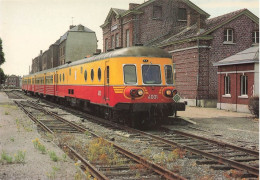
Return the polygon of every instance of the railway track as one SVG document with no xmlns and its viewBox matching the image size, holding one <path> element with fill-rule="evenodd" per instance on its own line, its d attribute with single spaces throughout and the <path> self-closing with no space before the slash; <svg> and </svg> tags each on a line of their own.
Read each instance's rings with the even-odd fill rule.
<svg viewBox="0 0 260 180">
<path fill-rule="evenodd" d="M 131 179 L 131 178 L 136 179 L 186 179 L 164 168 L 145 159 L 140 156 L 130 152 L 123 148 L 109 141 L 104 140 L 109 144 L 115 148 L 120 160 L 120 164 L 106 165 L 101 163 L 91 164 L 81 155 L 77 152 L 73 148 L 66 145 L 62 145 L 62 147 L 69 151 L 72 156 L 77 159 L 81 162 L 84 169 L 88 169 L 95 178 L 100 179 L 120 179 L 124 178 Z M 93 137 L 98 138 L 102 138 L 84 127 L 72 122 L 66 120 L 54 113 L 46 110 L 36 103 L 28 101 L 15 101 L 16 104 L 38 125 L 43 129 L 48 132 L 53 134 L 54 132 L 59 133 L 82 133 L 89 132 Z M 138 178 L 137 175 L 137 170 L 138 172 Z"/>
<path fill-rule="evenodd" d="M 75 110 L 66 109 L 86 119 L 102 125 L 115 131 L 125 131 L 131 134 L 129 135 L 131 136 L 145 141 L 149 141 L 151 146 L 159 147 L 163 147 L 166 151 L 171 151 L 177 147 L 184 149 L 195 154 L 187 158 L 192 158 L 197 157 L 198 160 L 195 162 L 199 165 L 210 165 L 210 168 L 217 170 L 228 170 L 235 169 L 241 171 L 241 177 L 246 178 L 257 178 L 259 175 L 259 152 L 251 149 L 244 148 L 220 141 L 194 135 L 183 131 L 171 130 L 164 128 L 154 133 L 149 133 L 131 128 L 109 121 Z"/>
<path fill-rule="evenodd" d="M 115 131 L 124 131 L 129 133 L 131 137 L 142 140 L 149 143 L 152 146 L 161 147 L 167 151 L 170 151 L 175 148 L 178 147 L 182 148 L 192 153 L 192 155 L 187 155 L 187 157 L 192 159 L 197 158 L 196 163 L 199 165 L 209 165 L 211 169 L 220 170 L 225 170 L 236 169 L 241 171 L 241 178 L 257 178 L 259 175 L 259 169 L 258 165 L 259 161 L 259 152 L 222 142 L 193 135 L 185 132 L 173 130 L 165 129 L 152 133 L 148 133 L 127 127 L 84 113 L 77 110 L 72 110 L 71 108 L 67 108 L 63 106 L 59 106 L 63 109 L 65 109 L 80 117 L 84 120 L 92 121 Z M 54 104 L 54 107 L 60 105 Z"/>
</svg>

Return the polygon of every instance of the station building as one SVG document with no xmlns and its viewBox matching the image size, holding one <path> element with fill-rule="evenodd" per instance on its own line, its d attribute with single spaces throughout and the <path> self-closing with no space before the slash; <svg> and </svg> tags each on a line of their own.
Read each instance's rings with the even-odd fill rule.
<svg viewBox="0 0 260 180">
<path fill-rule="evenodd" d="M 259 46 L 255 46 L 249 48 L 234 55 L 224 59 L 213 65 L 218 67 L 218 99 L 217 108 L 222 109 L 240 112 L 250 112 L 248 108 L 249 99 L 255 96 L 259 96 Z"/>
<path fill-rule="evenodd" d="M 39 55 L 32 60 L 32 66 L 31 73 L 33 73 L 44 70 L 59 66 L 66 63 L 75 61 L 83 58 L 89 55 L 93 55 L 96 52 L 97 48 L 97 40 L 96 33 L 90 29 L 80 24 L 81 25 L 74 26 L 70 26 L 70 29 L 54 43 L 50 45 L 49 49 L 43 52 L 42 50 L 41 50 Z"/>
<path fill-rule="evenodd" d="M 150 0 L 140 4 L 129 4 L 129 9 L 125 10 L 121 9 L 111 8 L 104 23 L 101 27 L 103 31 L 103 51 L 114 49 L 120 47 L 127 47 L 142 44 L 145 46 L 155 46 L 166 50 L 172 55 L 173 63 L 175 70 L 175 84 L 181 97 L 191 106 L 212 107 L 217 107 L 218 91 L 217 67 L 213 64 L 259 43 L 259 18 L 247 9 L 242 9 L 209 19 L 210 15 L 188 0 Z"/>
</svg>

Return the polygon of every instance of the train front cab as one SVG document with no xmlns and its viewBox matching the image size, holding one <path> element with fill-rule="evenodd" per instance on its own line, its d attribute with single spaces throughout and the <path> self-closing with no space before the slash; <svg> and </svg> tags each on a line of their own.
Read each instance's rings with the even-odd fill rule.
<svg viewBox="0 0 260 180">
<path fill-rule="evenodd" d="M 169 116 L 173 115 L 177 111 L 181 111 L 185 110 L 185 103 L 174 103 L 173 97 L 177 92 L 174 86 L 172 60 L 169 58 L 147 57 L 123 57 L 120 61 L 111 59 L 109 62 L 110 83 L 105 82 L 105 85 L 110 87 L 107 99 L 109 99 L 109 104 L 122 112 L 129 112 L 123 114 L 131 114 L 131 123 L 140 124 L 161 124 Z"/>
</svg>

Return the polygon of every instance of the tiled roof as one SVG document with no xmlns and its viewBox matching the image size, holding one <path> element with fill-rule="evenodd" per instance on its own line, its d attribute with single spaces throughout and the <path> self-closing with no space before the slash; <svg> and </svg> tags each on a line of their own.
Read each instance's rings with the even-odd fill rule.
<svg viewBox="0 0 260 180">
<path fill-rule="evenodd" d="M 258 62 L 259 64 L 259 46 L 253 46 L 232 56 L 226 58 L 214 64 L 214 66 L 218 66 L 229 65 L 238 64 L 253 63 Z"/>
<path fill-rule="evenodd" d="M 219 16 L 214 18 L 208 19 L 204 22 L 206 23 L 205 28 L 198 31 L 198 27 L 197 24 L 194 24 L 193 26 L 185 28 L 178 33 L 167 37 L 165 35 L 165 39 L 162 41 L 161 42 L 155 41 L 148 45 L 160 46 L 164 46 L 166 45 L 174 42 L 197 37 L 204 36 L 208 35 L 208 34 L 224 24 L 228 22 L 233 18 L 245 12 L 251 12 L 246 9 L 241 9 L 236 11 Z"/>
<path fill-rule="evenodd" d="M 112 9 L 117 15 L 121 15 L 128 11 L 128 10 L 121 9 L 113 8 Z"/>
</svg>

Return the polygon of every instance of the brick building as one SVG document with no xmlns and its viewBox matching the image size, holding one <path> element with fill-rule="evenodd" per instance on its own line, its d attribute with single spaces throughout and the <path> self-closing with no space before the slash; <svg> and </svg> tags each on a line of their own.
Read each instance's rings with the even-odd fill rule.
<svg viewBox="0 0 260 180">
<path fill-rule="evenodd" d="M 217 67 L 212 66 L 214 63 L 248 48 L 255 44 L 259 44 L 259 18 L 246 9 L 243 9 L 217 17 L 209 19 L 209 15 L 194 4 L 188 0 L 150 0 L 140 5 L 134 4 L 130 4 L 128 10 L 111 9 L 104 23 L 101 27 L 103 31 L 103 47 L 104 51 L 119 46 L 125 47 L 134 45 L 139 43 L 148 46 L 156 46 L 164 49 L 172 54 L 175 71 L 175 84 L 182 98 L 187 101 L 190 106 L 216 107 L 217 103 Z"/>
<path fill-rule="evenodd" d="M 170 33 L 176 33 L 188 26 L 191 26 L 197 23 L 197 19 L 200 19 L 202 23 L 209 15 L 201 9 L 194 4 L 188 0 L 149 0 L 142 4 L 136 4 L 130 3 L 128 10 L 117 9 L 112 7 L 109 12 L 103 25 L 99 26 L 103 29 L 103 51 L 105 52 L 110 49 L 113 49 L 117 47 L 124 47 L 133 46 L 137 44 L 146 44 L 158 38 L 158 34 L 160 38 Z"/>
<path fill-rule="evenodd" d="M 59 66 L 60 65 L 64 64 L 70 61 L 75 61 L 83 58 L 96 52 L 97 48 L 97 40 L 95 32 L 82 25 L 77 25 L 79 26 L 70 26 L 70 30 L 69 30 L 54 43 L 50 45 L 49 49 L 45 51 L 44 52 L 40 51 L 40 54 L 32 60 L 32 68 L 31 73 L 33 73 L 44 70 Z"/>
<path fill-rule="evenodd" d="M 250 112 L 248 108 L 249 99 L 254 96 L 259 96 L 259 48 L 258 46 L 252 47 L 245 50 L 234 55 L 224 59 L 214 64 L 214 65 L 218 67 L 218 100 L 217 107 L 220 109 L 224 109 L 233 111 L 244 112 Z"/>
<path fill-rule="evenodd" d="M 10 75 L 9 77 L 8 75 L 5 81 L 5 86 L 16 88 L 20 88 L 21 86 L 21 82 L 20 84 L 21 78 L 22 77 L 14 75 Z"/>
</svg>

